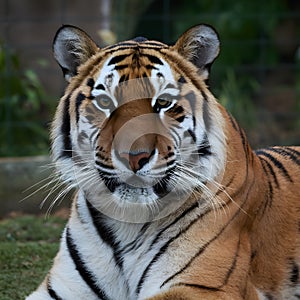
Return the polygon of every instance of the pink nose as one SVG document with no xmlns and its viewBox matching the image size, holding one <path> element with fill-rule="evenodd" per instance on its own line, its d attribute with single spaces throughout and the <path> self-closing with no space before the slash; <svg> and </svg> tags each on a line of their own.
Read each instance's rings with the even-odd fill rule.
<svg viewBox="0 0 300 300">
<path fill-rule="evenodd" d="M 149 162 L 151 154 L 151 153 L 146 152 L 130 153 L 124 153 L 124 152 L 118 155 L 122 158 L 122 159 L 126 161 L 127 165 L 128 163 L 132 171 L 136 173 L 138 170 L 142 169 L 144 165 L 145 165 Z"/>
</svg>

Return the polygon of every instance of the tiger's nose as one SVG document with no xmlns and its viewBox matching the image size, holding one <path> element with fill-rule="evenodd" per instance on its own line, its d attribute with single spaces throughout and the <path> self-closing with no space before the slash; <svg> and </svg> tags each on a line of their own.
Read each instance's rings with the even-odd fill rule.
<svg viewBox="0 0 300 300">
<path fill-rule="evenodd" d="M 124 152 L 119 154 L 119 156 L 121 159 L 123 163 L 131 168 L 131 170 L 135 173 L 139 170 L 143 168 L 149 161 L 152 155 L 153 154 L 146 151 L 141 151 L 139 152 L 132 152 L 126 153 Z"/>
</svg>

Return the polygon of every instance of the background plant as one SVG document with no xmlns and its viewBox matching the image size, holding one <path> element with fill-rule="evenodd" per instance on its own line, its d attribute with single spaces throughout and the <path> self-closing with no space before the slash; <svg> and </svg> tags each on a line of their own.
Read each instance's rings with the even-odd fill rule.
<svg viewBox="0 0 300 300">
<path fill-rule="evenodd" d="M 0 43 L 0 137 L 0 156 L 11 156 L 34 155 L 48 152 L 48 125 L 47 121 L 53 109 L 53 108 L 35 72 L 30 69 L 23 69 L 20 64 L 20 60 L 17 54 L 13 50 Z"/>
</svg>

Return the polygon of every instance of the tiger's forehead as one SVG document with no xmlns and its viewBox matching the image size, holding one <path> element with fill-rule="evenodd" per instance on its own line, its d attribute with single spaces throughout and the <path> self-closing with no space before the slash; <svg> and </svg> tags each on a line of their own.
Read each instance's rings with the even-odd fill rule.
<svg viewBox="0 0 300 300">
<path fill-rule="evenodd" d="M 96 76 L 94 86 L 92 90 L 92 96 L 96 97 L 102 94 L 108 95 L 114 98 L 119 93 L 121 87 L 123 99 L 134 98 L 138 99 L 145 98 L 152 98 L 163 90 L 168 86 L 172 85 L 173 89 L 177 86 L 174 74 L 171 67 L 166 60 L 159 56 L 139 51 L 128 51 L 124 52 L 120 52 L 106 58 Z"/>
</svg>

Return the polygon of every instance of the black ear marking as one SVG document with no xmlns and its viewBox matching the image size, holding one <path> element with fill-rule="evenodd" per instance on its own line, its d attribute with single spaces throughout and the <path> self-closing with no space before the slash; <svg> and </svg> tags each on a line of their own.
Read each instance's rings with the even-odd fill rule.
<svg viewBox="0 0 300 300">
<path fill-rule="evenodd" d="M 57 32 L 54 39 L 53 44 L 53 50 L 54 56 L 58 63 L 61 67 L 63 71 L 65 77 L 68 82 L 71 78 L 77 74 L 78 66 L 82 64 L 94 54 L 95 54 L 98 48 L 94 41 L 82 30 L 74 26 L 68 25 L 63 25 Z"/>
</svg>

